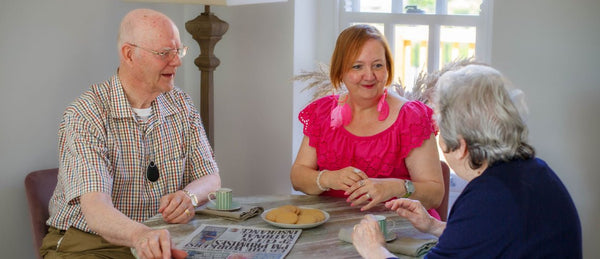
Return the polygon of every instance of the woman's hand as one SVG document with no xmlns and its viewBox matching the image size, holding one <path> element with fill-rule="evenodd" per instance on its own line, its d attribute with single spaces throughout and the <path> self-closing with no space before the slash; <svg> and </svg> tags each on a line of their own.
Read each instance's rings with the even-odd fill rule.
<svg viewBox="0 0 600 259">
<path fill-rule="evenodd" d="M 420 202 L 421 201 L 403 198 L 399 198 L 385 203 L 385 206 L 391 210 L 395 211 L 398 215 L 405 218 L 409 220 L 414 227 L 418 230 L 424 233 L 430 233 L 435 235 L 434 230 L 433 232 L 435 226 L 438 221 L 430 215 Z"/>
<path fill-rule="evenodd" d="M 360 224 L 355 225 L 352 234 L 352 242 L 354 246 L 359 253 L 363 258 L 384 258 L 395 257 L 385 247 L 385 241 L 382 233 L 379 227 L 379 224 L 375 218 L 370 214 L 368 214 L 361 220 Z"/>
<path fill-rule="evenodd" d="M 160 206 L 158 212 L 162 214 L 164 221 L 168 223 L 176 223 L 180 224 L 189 222 L 195 215 L 195 209 L 191 202 L 190 198 L 182 191 L 180 190 L 173 193 L 168 194 L 162 197 L 160 201 Z"/>
<path fill-rule="evenodd" d="M 358 182 L 362 180 L 368 179 L 367 175 L 359 169 L 350 166 L 336 171 L 324 171 L 320 179 L 322 185 L 335 190 L 342 190 L 347 192 L 350 187 L 354 185 Z"/>
<path fill-rule="evenodd" d="M 380 203 L 395 197 L 394 191 L 394 183 L 388 179 L 374 178 L 367 178 L 367 179 L 358 181 L 347 190 L 345 194 L 349 196 L 346 202 L 350 202 L 352 207 L 361 204 L 367 203 L 365 206 L 361 207 L 361 211 L 367 210 L 375 206 Z"/>
</svg>

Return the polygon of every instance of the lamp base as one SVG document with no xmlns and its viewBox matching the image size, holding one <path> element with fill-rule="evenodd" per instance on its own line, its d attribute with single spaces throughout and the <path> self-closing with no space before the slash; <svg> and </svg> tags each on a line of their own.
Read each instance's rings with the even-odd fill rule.
<svg viewBox="0 0 600 259">
<path fill-rule="evenodd" d="M 220 61 L 214 54 L 214 48 L 216 44 L 228 30 L 229 24 L 211 13 L 209 5 L 205 5 L 205 12 L 201 14 L 194 19 L 186 22 L 185 27 L 186 29 L 198 43 L 200 47 L 200 55 L 193 61 L 201 72 L 201 98 L 200 111 L 206 133 L 212 147 L 214 148 L 214 110 L 213 99 L 214 93 L 213 72 L 220 63 Z"/>
</svg>

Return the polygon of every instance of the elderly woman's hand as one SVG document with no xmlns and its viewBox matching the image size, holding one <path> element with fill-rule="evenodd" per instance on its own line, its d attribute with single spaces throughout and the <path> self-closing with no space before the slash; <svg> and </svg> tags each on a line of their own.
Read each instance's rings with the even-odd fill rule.
<svg viewBox="0 0 600 259">
<path fill-rule="evenodd" d="M 355 225 L 352 234 L 352 242 L 354 246 L 359 253 L 363 258 L 383 258 L 396 257 L 388 251 L 385 247 L 385 240 L 381 231 L 379 227 L 379 224 L 375 218 L 370 214 L 368 214 L 361 220 L 360 224 Z"/>
<path fill-rule="evenodd" d="M 421 232 L 433 234 L 437 236 L 436 229 L 439 225 L 439 221 L 431 216 L 419 201 L 410 199 L 403 198 L 399 198 L 385 203 L 385 206 L 391 210 L 395 211 L 400 216 L 405 218 L 409 220 L 414 227 Z"/>
</svg>

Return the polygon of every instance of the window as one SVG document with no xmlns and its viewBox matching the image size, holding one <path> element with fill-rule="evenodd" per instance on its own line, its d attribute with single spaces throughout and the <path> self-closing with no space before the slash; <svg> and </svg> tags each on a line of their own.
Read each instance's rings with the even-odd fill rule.
<svg viewBox="0 0 600 259">
<path fill-rule="evenodd" d="M 493 0 L 341 0 L 339 8 L 339 31 L 352 24 L 364 23 L 373 25 L 379 29 L 387 38 L 394 56 L 395 66 L 394 76 L 405 85 L 412 86 L 417 75 L 422 71 L 426 72 L 438 70 L 444 65 L 453 60 L 475 56 L 478 61 L 489 63 L 490 52 L 491 8 Z"/>
</svg>

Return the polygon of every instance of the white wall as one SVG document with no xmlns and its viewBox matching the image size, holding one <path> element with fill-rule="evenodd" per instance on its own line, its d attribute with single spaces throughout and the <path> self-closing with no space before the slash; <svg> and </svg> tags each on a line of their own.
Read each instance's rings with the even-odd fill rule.
<svg viewBox="0 0 600 259">
<path fill-rule="evenodd" d="M 275 193 L 290 194 L 291 184 L 289 178 L 292 148 L 291 144 L 293 115 L 292 99 L 293 91 L 291 79 L 293 74 L 293 36 L 294 6 L 293 2 L 271 4 L 214 8 L 214 13 L 229 23 L 229 30 L 216 47 L 215 54 L 222 62 L 215 72 L 215 145 L 217 161 L 221 171 L 223 186 L 233 187 L 235 194 L 241 195 Z"/>
<path fill-rule="evenodd" d="M 538 156 L 546 160 L 563 181 L 570 192 L 578 209 L 583 228 L 584 250 L 584 258 L 593 258 L 600 254 L 598 243 L 600 239 L 600 197 L 599 185 L 600 177 L 597 165 L 600 127 L 600 72 L 600 52 L 598 48 L 600 44 L 600 0 L 581 0 L 569 1 L 551 0 L 539 1 L 495 0 L 492 64 L 510 78 L 516 86 L 522 88 L 526 94 L 530 110 L 529 123 L 531 140 L 536 148 Z"/>
<path fill-rule="evenodd" d="M 174 19 L 181 31 L 183 43 L 190 46 L 190 51 L 178 73 L 177 84 L 199 101 L 199 73 L 192 61 L 199 52 L 197 44 L 184 29 L 184 23 L 201 12 L 203 6 L 128 3 L 115 0 L 29 0 L 0 2 L 0 119 L 0 164 L 3 168 L 0 184 L 1 225 L 0 248 L 3 258 L 33 258 L 29 219 L 23 185 L 25 174 L 30 171 L 57 166 L 57 126 L 65 106 L 93 83 L 104 80 L 114 73 L 118 62 L 115 50 L 117 27 L 123 15 L 131 9 L 144 6 L 162 11 Z M 290 193 L 289 171 L 295 150 L 292 146 L 292 127 L 297 126 L 295 112 L 301 101 L 293 99 L 292 75 L 302 69 L 312 69 L 311 56 L 327 63 L 336 36 L 332 29 L 326 9 L 333 1 L 307 1 L 306 5 L 295 6 L 305 1 L 289 1 L 285 3 L 231 7 L 213 7 L 212 11 L 230 24 L 229 30 L 217 45 L 215 52 L 222 62 L 215 72 L 216 124 L 215 147 L 224 185 L 233 187 L 238 195 L 266 193 Z M 542 158 L 546 159 L 563 180 L 572 194 L 582 219 L 585 243 L 584 250 L 586 259 L 600 253 L 597 243 L 600 228 L 595 216 L 600 214 L 597 186 L 600 179 L 594 168 L 598 139 L 599 83 L 600 54 L 599 19 L 596 15 L 600 9 L 596 0 L 576 0 L 566 4 L 562 1 L 532 1 L 501 0 L 495 2 L 492 62 L 528 94 L 531 112 L 530 123 L 532 140 Z M 308 19 L 318 19 L 323 16 L 329 27 L 316 26 Z M 294 16 L 294 8 L 306 8 L 300 17 Z M 294 31 L 303 32 L 307 39 L 294 38 Z M 309 51 L 303 59 L 293 60 L 294 56 L 302 55 L 303 51 Z M 321 9 L 310 12 L 316 3 Z M 315 29 L 316 36 L 310 36 L 311 27 Z"/>
</svg>

